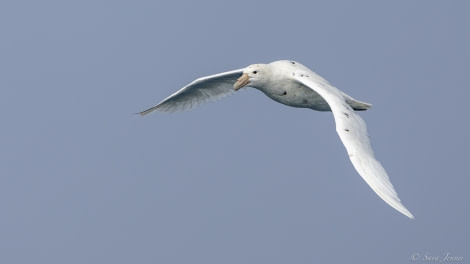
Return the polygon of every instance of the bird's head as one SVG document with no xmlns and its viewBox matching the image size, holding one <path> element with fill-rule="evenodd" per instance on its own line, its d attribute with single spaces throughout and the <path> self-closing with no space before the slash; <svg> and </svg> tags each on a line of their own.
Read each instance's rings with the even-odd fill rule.
<svg viewBox="0 0 470 264">
<path fill-rule="evenodd" d="M 261 82 L 264 78 L 266 73 L 266 65 L 264 64 L 254 64 L 245 68 L 241 77 L 239 78 L 238 79 L 234 85 L 234 90 L 236 91 L 245 86 L 257 87 L 257 84 Z"/>
</svg>

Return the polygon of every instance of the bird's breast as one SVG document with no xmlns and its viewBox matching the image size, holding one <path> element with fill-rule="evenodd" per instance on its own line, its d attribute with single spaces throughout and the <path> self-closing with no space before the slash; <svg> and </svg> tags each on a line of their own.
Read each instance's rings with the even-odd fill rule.
<svg viewBox="0 0 470 264">
<path fill-rule="evenodd" d="M 290 84 L 288 85 L 280 82 L 274 85 L 267 87 L 256 88 L 260 90 L 270 98 L 275 101 L 292 107 L 305 108 L 309 108 L 318 111 L 331 111 L 329 106 L 327 103 L 320 95 L 310 88 L 307 87 L 300 83 Z"/>
</svg>

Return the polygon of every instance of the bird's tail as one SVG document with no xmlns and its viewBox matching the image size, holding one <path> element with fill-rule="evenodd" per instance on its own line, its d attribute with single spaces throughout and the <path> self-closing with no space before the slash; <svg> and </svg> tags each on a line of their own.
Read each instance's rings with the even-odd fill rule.
<svg viewBox="0 0 470 264">
<path fill-rule="evenodd" d="M 341 92 L 345 99 L 347 104 L 348 104 L 356 111 L 363 111 L 368 109 L 372 107 L 372 104 L 364 102 L 359 101 L 346 94 L 342 92 Z"/>
</svg>

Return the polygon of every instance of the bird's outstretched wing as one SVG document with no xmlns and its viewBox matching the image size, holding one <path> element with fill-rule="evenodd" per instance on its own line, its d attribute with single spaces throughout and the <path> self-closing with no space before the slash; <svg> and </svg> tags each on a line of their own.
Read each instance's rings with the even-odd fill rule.
<svg viewBox="0 0 470 264">
<path fill-rule="evenodd" d="M 346 149 L 353 165 L 360 175 L 366 182 L 384 201 L 397 210 L 407 216 L 413 219 L 413 215 L 409 212 L 401 202 L 384 168 L 376 159 L 372 150 L 367 130 L 366 124 L 362 118 L 354 112 L 354 111 L 347 103 L 339 90 L 321 78 L 317 78 L 316 74 L 302 70 L 295 73 L 295 80 L 312 89 L 317 93 L 321 95 L 329 105 L 333 113 L 336 124 L 336 130 Z"/>
<path fill-rule="evenodd" d="M 182 88 L 165 99 L 155 106 L 143 111 L 138 114 L 145 115 L 155 110 L 166 112 L 174 112 L 188 110 L 193 108 L 208 101 L 213 101 L 224 97 L 234 93 L 233 86 L 236 81 L 243 73 L 243 69 L 235 70 L 217 74 L 199 78 Z"/>
</svg>

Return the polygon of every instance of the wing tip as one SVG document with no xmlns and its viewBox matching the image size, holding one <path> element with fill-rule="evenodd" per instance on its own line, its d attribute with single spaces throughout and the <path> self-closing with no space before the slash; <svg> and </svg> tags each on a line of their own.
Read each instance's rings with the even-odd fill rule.
<svg viewBox="0 0 470 264">
<path fill-rule="evenodd" d="M 403 206 L 404 207 L 400 210 L 397 210 L 406 216 L 413 220 L 414 218 L 415 220 L 415 218 L 412 213 Z"/>
<path fill-rule="evenodd" d="M 152 112 L 157 109 L 157 106 L 150 108 L 140 112 L 136 113 L 136 114 L 140 114 L 138 115 L 142 116 L 146 115 Z"/>
<path fill-rule="evenodd" d="M 411 219 L 415 219 L 414 215 L 402 204 L 400 202 L 400 206 L 399 211 L 396 207 L 395 209 L 396 209 L 403 214 Z"/>
<path fill-rule="evenodd" d="M 399 212 L 408 217 L 411 219 L 415 219 L 415 218 L 411 212 L 403 205 L 398 197 L 398 196 L 391 197 L 387 197 L 382 195 L 378 193 L 376 193 L 380 195 L 378 196 L 383 199 L 386 203 Z"/>
</svg>

